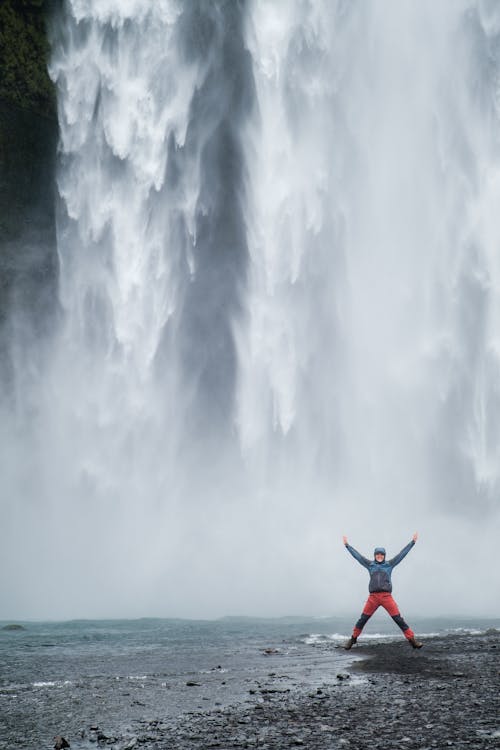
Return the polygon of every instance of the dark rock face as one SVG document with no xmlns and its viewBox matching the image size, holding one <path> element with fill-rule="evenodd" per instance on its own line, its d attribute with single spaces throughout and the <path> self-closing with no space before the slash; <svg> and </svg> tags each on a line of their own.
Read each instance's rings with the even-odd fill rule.
<svg viewBox="0 0 500 750">
<path fill-rule="evenodd" d="M 54 178 L 55 156 L 58 130 L 56 121 L 38 113 L 20 108 L 18 106 L 0 99 L 0 238 L 2 245 L 18 241 L 33 231 L 41 232 L 43 239 L 54 240 Z"/>
<path fill-rule="evenodd" d="M 54 324 L 54 314 L 57 308 L 57 257 L 55 231 L 54 193 L 55 185 L 55 159 L 58 131 L 56 122 L 37 113 L 20 109 L 10 103 L 0 102 L 0 381 L 7 385 L 10 380 L 10 346 L 15 335 L 28 340 L 41 338 Z"/>
<path fill-rule="evenodd" d="M 54 117 L 55 111 L 55 99 L 54 90 L 47 71 L 47 66 L 50 50 L 46 32 L 47 22 L 54 11 L 60 4 L 60 0 L 3 0 L 0 4 L 0 69 L 3 73 L 0 77 L 0 99 L 25 110 Z"/>
<path fill-rule="evenodd" d="M 45 28 L 47 18 L 54 4 L 48 0 L 17 2 L 6 0 L 0 6 L 0 66 L 2 73 L 0 84 L 0 360 L 1 364 L 0 379 L 4 384 L 9 378 L 9 345 L 13 336 L 13 327 L 38 339 L 44 328 L 53 324 L 51 317 L 55 309 L 57 269 L 54 205 L 55 163 L 58 129 L 55 113 L 55 94 L 47 72 L 49 49 Z"/>
<path fill-rule="evenodd" d="M 57 123 L 39 114 L 20 109 L 9 103 L 0 101 L 0 256 L 2 284 L 0 303 L 0 309 L 5 315 L 5 308 L 16 282 L 22 286 L 26 286 L 27 276 L 38 274 L 38 285 L 55 274 L 55 251 L 54 177 L 57 136 Z"/>
</svg>

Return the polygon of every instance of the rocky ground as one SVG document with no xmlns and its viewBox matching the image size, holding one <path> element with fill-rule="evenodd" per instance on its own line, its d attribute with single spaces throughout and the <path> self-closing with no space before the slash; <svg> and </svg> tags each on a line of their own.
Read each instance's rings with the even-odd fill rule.
<svg viewBox="0 0 500 750">
<path fill-rule="evenodd" d="M 492 630 L 480 635 L 465 634 L 429 639 L 420 651 L 412 651 L 404 641 L 371 645 L 359 644 L 352 652 L 366 658 L 353 663 L 348 671 L 329 676 L 324 685 L 313 690 L 307 688 L 290 690 L 280 675 L 271 672 L 251 690 L 249 703 L 214 710 L 189 713 L 176 720 L 137 721 L 127 736 L 109 737 L 97 727 L 88 728 L 79 742 L 89 745 L 128 750 L 141 747 L 158 750 L 176 749 L 193 750 L 251 748 L 278 750 L 302 746 L 310 750 L 333 750 L 337 748 L 368 748 L 375 750 L 441 748 L 469 749 L 474 748 L 500 748 L 500 631 Z"/>
</svg>

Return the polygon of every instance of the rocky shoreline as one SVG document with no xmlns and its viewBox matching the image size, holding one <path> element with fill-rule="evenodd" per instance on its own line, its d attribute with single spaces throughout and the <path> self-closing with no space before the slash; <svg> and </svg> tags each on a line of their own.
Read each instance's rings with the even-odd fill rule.
<svg viewBox="0 0 500 750">
<path fill-rule="evenodd" d="M 248 702 L 214 710 L 190 712 L 174 720 L 137 721 L 132 731 L 121 737 L 110 737 L 95 726 L 88 729 L 81 741 L 87 746 L 113 747 L 117 750 L 130 750 L 141 747 L 157 750 L 178 749 L 191 750 L 257 748 L 268 750 L 302 747 L 312 750 L 332 750 L 336 748 L 369 748 L 373 750 L 443 748 L 451 747 L 459 750 L 500 747 L 499 679 L 500 675 L 500 630 L 491 630 L 478 635 L 463 634 L 427 639 L 423 650 L 412 652 L 404 641 L 367 645 L 361 643 L 352 653 L 365 658 L 352 661 L 348 670 L 328 675 L 323 685 L 315 689 L 284 687 L 279 675 L 272 673 L 250 690 Z"/>
</svg>

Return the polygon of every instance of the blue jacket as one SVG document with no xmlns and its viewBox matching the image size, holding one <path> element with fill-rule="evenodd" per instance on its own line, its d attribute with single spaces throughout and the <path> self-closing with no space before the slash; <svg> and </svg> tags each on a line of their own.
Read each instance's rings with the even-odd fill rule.
<svg viewBox="0 0 500 750">
<path fill-rule="evenodd" d="M 356 560 L 368 570 L 370 575 L 369 590 L 370 593 L 381 592 L 392 592 L 391 576 L 393 568 L 401 562 L 415 544 L 413 540 L 393 558 L 379 563 L 375 560 L 369 560 L 363 556 L 349 544 L 345 545 L 347 549 Z"/>
</svg>

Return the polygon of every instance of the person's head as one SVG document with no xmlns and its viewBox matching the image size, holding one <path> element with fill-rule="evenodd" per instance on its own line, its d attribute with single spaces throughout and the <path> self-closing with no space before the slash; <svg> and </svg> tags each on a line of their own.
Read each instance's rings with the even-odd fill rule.
<svg viewBox="0 0 500 750">
<path fill-rule="evenodd" d="M 374 558 L 376 562 L 380 563 L 384 562 L 386 556 L 386 552 L 385 548 L 381 547 L 376 547 L 374 551 Z"/>
</svg>

